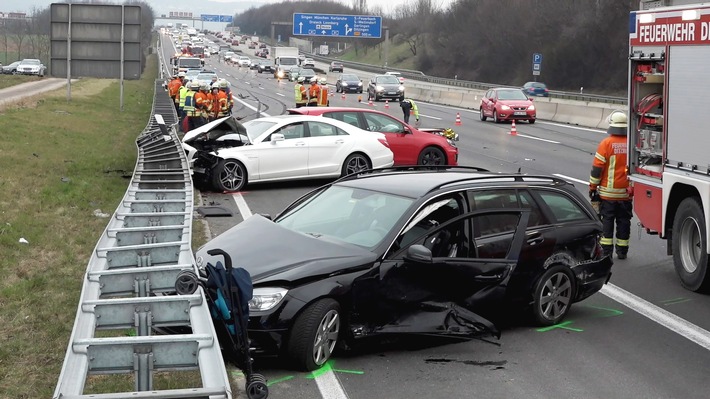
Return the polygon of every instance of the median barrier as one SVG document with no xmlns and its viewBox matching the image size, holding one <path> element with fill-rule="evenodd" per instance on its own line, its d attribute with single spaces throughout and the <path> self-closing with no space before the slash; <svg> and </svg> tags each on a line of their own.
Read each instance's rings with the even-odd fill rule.
<svg viewBox="0 0 710 399">
<path fill-rule="evenodd" d="M 460 92 L 440 92 L 440 102 L 446 105 L 456 106 L 460 106 L 463 100 L 464 93 Z"/>
<path fill-rule="evenodd" d="M 557 112 L 558 103 L 534 101 L 533 104 L 535 105 L 536 111 L 537 119 L 548 120 L 555 120 Z"/>
<path fill-rule="evenodd" d="M 561 103 L 557 105 L 557 112 L 552 120 L 558 122 L 566 123 L 585 126 L 595 127 L 599 125 L 603 118 L 603 109 L 589 106 L 584 106 L 565 104 Z"/>
</svg>

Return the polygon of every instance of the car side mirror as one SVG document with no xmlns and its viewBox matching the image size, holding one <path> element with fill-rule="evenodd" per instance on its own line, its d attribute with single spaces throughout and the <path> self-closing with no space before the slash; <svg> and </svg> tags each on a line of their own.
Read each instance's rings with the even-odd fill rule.
<svg viewBox="0 0 710 399">
<path fill-rule="evenodd" d="M 269 140 L 273 143 L 275 142 L 284 141 L 285 140 L 284 135 L 280 133 L 275 133 L 271 135 L 271 139 Z"/>
<path fill-rule="evenodd" d="M 404 257 L 405 260 L 410 261 L 416 263 L 421 263 L 428 264 L 433 263 L 433 259 L 431 250 L 426 247 L 422 245 L 413 245 L 408 248 Z"/>
<path fill-rule="evenodd" d="M 532 97 L 528 97 L 529 102 L 530 101 L 533 101 L 533 98 Z"/>
</svg>

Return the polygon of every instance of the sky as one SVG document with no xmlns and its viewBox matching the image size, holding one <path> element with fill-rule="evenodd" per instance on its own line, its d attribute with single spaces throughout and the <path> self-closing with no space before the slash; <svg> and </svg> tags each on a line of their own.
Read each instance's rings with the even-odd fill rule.
<svg viewBox="0 0 710 399">
<path fill-rule="evenodd" d="M 284 1 L 280 0 L 242 0 L 238 1 L 230 0 L 146 0 L 147 3 L 151 5 L 157 14 L 167 14 L 171 11 L 192 11 L 193 15 L 206 14 L 217 14 L 232 15 L 253 6 L 257 7 L 262 4 L 275 3 L 280 3 Z M 34 8 L 44 8 L 49 6 L 54 1 L 42 0 L 2 0 L 0 3 L 0 12 L 25 12 L 29 13 Z M 394 10 L 397 5 L 417 1 L 415 0 L 366 0 L 367 6 L 381 6 L 383 10 L 388 11 Z M 433 0 L 433 4 L 447 5 L 454 0 Z M 339 0 L 342 4 L 352 5 L 354 0 Z"/>
</svg>

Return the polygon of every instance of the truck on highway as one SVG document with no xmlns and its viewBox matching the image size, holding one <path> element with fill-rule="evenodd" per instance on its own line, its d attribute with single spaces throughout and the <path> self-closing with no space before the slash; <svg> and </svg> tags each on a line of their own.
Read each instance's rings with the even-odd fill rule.
<svg viewBox="0 0 710 399">
<path fill-rule="evenodd" d="M 286 77 L 286 71 L 292 67 L 299 65 L 299 50 L 295 47 L 273 47 L 271 53 L 270 53 L 274 63 L 274 77 L 280 79 Z"/>
<path fill-rule="evenodd" d="M 645 231 L 666 240 L 667 255 L 672 255 L 675 270 L 684 288 L 697 292 L 710 291 L 710 240 L 710 136 L 704 116 L 710 108 L 710 98 L 705 81 L 710 58 L 710 4 L 692 4 L 682 0 L 642 1 L 640 10 L 631 12 L 629 22 L 629 35 L 628 167 L 633 193 L 634 211 Z"/>
</svg>

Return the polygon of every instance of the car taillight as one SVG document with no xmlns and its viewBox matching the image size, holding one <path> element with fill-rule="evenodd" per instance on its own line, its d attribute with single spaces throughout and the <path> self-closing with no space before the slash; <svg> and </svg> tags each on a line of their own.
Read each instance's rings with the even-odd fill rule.
<svg viewBox="0 0 710 399">
<path fill-rule="evenodd" d="M 390 148 L 389 144 L 386 139 L 387 138 L 378 138 L 378 141 L 384 146 L 388 148 Z"/>
</svg>

